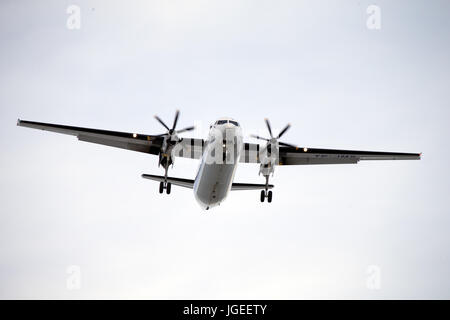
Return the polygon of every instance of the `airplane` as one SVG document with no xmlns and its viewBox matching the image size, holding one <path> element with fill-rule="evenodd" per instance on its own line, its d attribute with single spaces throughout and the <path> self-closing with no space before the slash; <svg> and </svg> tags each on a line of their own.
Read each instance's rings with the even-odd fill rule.
<svg viewBox="0 0 450 320">
<path fill-rule="evenodd" d="M 180 113 L 177 109 L 171 129 L 159 116 L 154 117 L 168 132 L 162 134 L 152 135 L 112 131 L 22 120 L 18 119 L 17 125 L 20 126 L 76 136 L 78 140 L 150 154 L 158 156 L 158 166 L 164 167 L 164 175 L 141 174 L 143 178 L 159 182 L 159 193 L 170 194 L 172 185 L 193 189 L 195 198 L 201 207 L 207 210 L 221 204 L 227 197 L 230 190 L 261 190 L 260 201 L 272 202 L 274 184 L 269 184 L 269 178 L 274 172 L 276 166 L 328 164 L 354 164 L 366 160 L 421 160 L 421 153 L 410 153 L 367 151 L 344 150 L 301 147 L 279 141 L 291 125 L 286 125 L 275 137 L 267 117 L 265 122 L 270 138 L 251 135 L 256 139 L 266 141 L 263 145 L 244 142 L 240 125 L 236 120 L 226 117 L 221 118 L 211 124 L 208 139 L 188 138 L 180 138 L 179 134 L 196 129 L 192 125 L 180 130 L 176 129 Z M 176 178 L 168 176 L 168 170 L 177 157 L 200 159 L 200 163 L 195 179 Z M 259 174 L 265 177 L 265 184 L 243 183 L 237 183 L 233 181 L 238 163 L 256 163 L 260 165 Z"/>
</svg>

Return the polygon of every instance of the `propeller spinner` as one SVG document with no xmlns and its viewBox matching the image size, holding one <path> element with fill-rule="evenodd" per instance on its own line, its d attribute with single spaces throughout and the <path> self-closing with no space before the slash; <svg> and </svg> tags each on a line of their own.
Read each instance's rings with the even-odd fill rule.
<svg viewBox="0 0 450 320">
<path fill-rule="evenodd" d="M 265 122 L 270 135 L 270 139 L 256 135 L 251 135 L 251 137 L 261 140 L 267 141 L 268 145 L 277 144 L 284 146 L 292 147 L 296 147 L 296 146 L 291 144 L 278 141 L 281 136 L 283 136 L 290 127 L 292 125 L 288 124 L 279 132 L 279 134 L 275 137 L 273 136 L 271 126 L 269 121 L 266 117 Z"/>
<path fill-rule="evenodd" d="M 180 130 L 175 130 L 176 128 L 179 117 L 180 112 L 178 109 L 175 114 L 175 115 L 173 123 L 172 128 L 170 128 L 165 124 L 163 120 L 156 115 L 154 116 L 157 121 L 167 129 L 167 133 L 159 135 L 170 139 L 170 140 L 174 141 L 178 141 L 177 133 L 178 134 L 188 131 L 194 130 L 195 128 L 194 126 L 190 126 L 182 129 Z"/>
</svg>

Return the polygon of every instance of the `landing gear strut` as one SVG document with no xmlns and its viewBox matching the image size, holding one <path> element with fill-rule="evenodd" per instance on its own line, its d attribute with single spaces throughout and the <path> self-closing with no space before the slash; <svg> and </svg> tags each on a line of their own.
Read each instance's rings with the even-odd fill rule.
<svg viewBox="0 0 450 320">
<path fill-rule="evenodd" d="M 261 202 L 264 202 L 265 198 L 267 198 L 267 202 L 270 203 L 272 202 L 272 191 L 269 191 L 268 188 L 269 175 L 265 176 L 266 180 L 266 185 L 265 190 L 261 190 L 260 199 Z"/>
<path fill-rule="evenodd" d="M 169 182 L 165 182 L 161 181 L 159 187 L 159 192 L 161 195 L 164 191 L 165 188 L 167 194 L 170 194 L 171 190 L 171 183 Z"/>
<path fill-rule="evenodd" d="M 168 166 L 167 164 L 165 167 L 165 176 L 164 174 L 165 181 L 161 181 L 159 187 L 159 192 L 161 195 L 164 191 L 165 188 L 167 194 L 170 194 L 171 192 L 171 183 L 169 182 L 167 182 Z"/>
</svg>

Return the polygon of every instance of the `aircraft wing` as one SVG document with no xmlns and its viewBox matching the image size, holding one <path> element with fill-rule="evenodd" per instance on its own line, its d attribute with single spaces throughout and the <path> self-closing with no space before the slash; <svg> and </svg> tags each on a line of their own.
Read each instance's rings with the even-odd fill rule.
<svg viewBox="0 0 450 320">
<path fill-rule="evenodd" d="M 328 149 L 288 147 L 280 147 L 279 154 L 279 165 L 301 165 L 324 164 L 345 164 L 356 163 L 363 160 L 420 160 L 422 154 L 418 153 L 383 152 L 375 151 L 362 151 L 350 150 Z"/>
<path fill-rule="evenodd" d="M 17 124 L 19 126 L 75 136 L 81 141 L 99 144 L 114 147 L 140 152 L 151 154 L 158 155 L 162 146 L 164 138 L 160 135 L 150 135 L 138 133 L 132 133 L 104 130 L 71 126 L 22 120 L 18 119 Z M 200 158 L 198 148 L 192 147 L 200 145 L 200 150 L 204 140 L 198 139 L 183 139 L 180 143 L 184 151 L 179 156 L 190 158 Z"/>
<path fill-rule="evenodd" d="M 421 156 L 421 153 L 410 153 L 390 152 L 368 151 L 347 150 L 331 149 L 311 148 L 301 147 L 290 147 L 280 146 L 279 151 L 279 158 L 278 165 L 302 165 L 325 164 L 355 164 L 362 160 L 420 160 Z M 245 143 L 243 152 L 240 161 L 246 163 L 260 163 L 258 155 L 259 152 L 263 147 L 257 144 Z"/>
</svg>

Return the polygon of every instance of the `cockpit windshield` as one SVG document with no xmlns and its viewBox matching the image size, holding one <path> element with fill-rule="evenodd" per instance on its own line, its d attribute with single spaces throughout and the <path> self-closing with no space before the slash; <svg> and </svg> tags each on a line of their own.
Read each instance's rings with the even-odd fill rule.
<svg viewBox="0 0 450 320">
<path fill-rule="evenodd" d="M 235 121 L 231 120 L 220 120 L 216 121 L 215 125 L 220 125 L 230 123 L 236 126 L 239 126 L 239 123 Z"/>
</svg>

